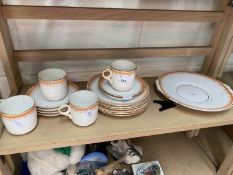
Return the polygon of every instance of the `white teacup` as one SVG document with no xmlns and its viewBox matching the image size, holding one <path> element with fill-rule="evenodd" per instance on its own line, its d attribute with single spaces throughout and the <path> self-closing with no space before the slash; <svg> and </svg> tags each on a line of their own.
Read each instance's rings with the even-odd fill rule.
<svg viewBox="0 0 233 175">
<path fill-rule="evenodd" d="M 111 63 L 111 69 L 105 69 L 102 73 L 103 78 L 104 78 L 109 81 L 109 82 L 114 89 L 120 91 L 130 91 L 133 86 L 136 74 L 137 65 L 132 62 L 127 60 L 118 60 Z M 108 73 L 108 75 L 106 75 L 104 74 Z"/>
<path fill-rule="evenodd" d="M 68 116 L 73 122 L 74 123 L 79 126 L 88 126 L 92 124 L 96 121 L 98 112 L 98 96 L 93 92 L 85 90 L 81 90 L 74 93 L 69 97 L 69 105 L 61 105 L 59 108 L 59 113 L 63 115 Z M 67 109 L 64 113 L 64 111 L 67 107 Z"/>
<path fill-rule="evenodd" d="M 41 91 L 42 94 L 45 99 L 51 101 L 57 101 L 62 99 L 65 98 L 68 92 L 68 85 L 67 81 L 66 72 L 65 71 L 61 69 L 52 68 L 50 69 L 46 69 L 39 72 L 38 76 L 39 80 L 39 84 Z"/>
<path fill-rule="evenodd" d="M 20 135 L 25 134 L 29 132 L 35 128 L 37 124 L 37 112 L 34 100 L 32 97 L 24 95 L 17 95 L 19 96 L 14 96 L 1 101 L 0 106 L 0 114 L 4 124 L 8 132 L 15 135 Z"/>
</svg>

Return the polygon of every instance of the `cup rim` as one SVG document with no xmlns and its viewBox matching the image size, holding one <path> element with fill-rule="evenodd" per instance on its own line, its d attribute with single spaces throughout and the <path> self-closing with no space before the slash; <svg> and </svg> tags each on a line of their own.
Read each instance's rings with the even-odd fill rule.
<svg viewBox="0 0 233 175">
<path fill-rule="evenodd" d="M 16 95 L 18 96 L 13 96 L 6 99 L 2 102 L 3 104 L 5 100 L 10 100 L 14 98 L 24 97 L 32 99 L 33 101 L 32 105 L 29 105 L 31 106 L 27 109 L 19 113 L 17 113 L 11 114 L 0 111 L 1 117 L 2 118 L 18 118 L 22 116 L 27 114 L 28 113 L 29 113 L 36 108 L 35 102 L 34 98 L 31 97 L 27 95 Z"/>
<path fill-rule="evenodd" d="M 93 105 L 85 107 L 76 106 L 71 103 L 68 104 L 73 108 L 77 110 L 84 110 L 91 109 L 95 108 L 98 104 L 98 102 L 94 103 Z"/>
<path fill-rule="evenodd" d="M 69 100 L 69 103 L 73 108 L 81 110 L 91 109 L 97 106 L 98 104 L 98 99 L 99 99 L 97 94 L 94 92 L 87 90 L 82 90 L 75 92 L 70 96 L 68 102 Z M 72 98 L 76 95 L 81 93 L 85 93 L 83 92 L 90 93 L 96 97 L 96 98 L 95 102 L 91 104 L 88 106 L 79 106 L 73 103 L 72 104 L 71 98 Z"/>
<path fill-rule="evenodd" d="M 132 72 L 136 70 L 137 69 L 137 65 L 133 62 L 128 60 L 120 59 L 122 60 L 116 60 L 111 63 L 111 69 L 121 72 Z M 130 64 L 134 64 L 135 67 L 133 69 L 127 70 L 122 70 L 118 69 L 113 66 L 113 63 L 117 62 L 121 62 L 119 61 L 124 61 L 130 63 Z"/>
<path fill-rule="evenodd" d="M 67 75 L 67 74 L 65 70 L 57 68 L 50 68 L 42 70 L 38 73 L 38 77 L 39 81 L 44 82 L 51 83 L 55 82 L 60 81 L 68 76 Z M 41 74 L 48 71 L 55 71 L 53 70 L 60 71 L 65 74 L 60 78 L 52 80 L 46 80 L 41 77 Z"/>
</svg>

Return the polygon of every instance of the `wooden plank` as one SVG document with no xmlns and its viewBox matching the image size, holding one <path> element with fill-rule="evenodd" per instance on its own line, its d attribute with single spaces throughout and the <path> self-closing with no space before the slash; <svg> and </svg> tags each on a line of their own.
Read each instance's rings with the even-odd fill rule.
<svg viewBox="0 0 233 175">
<path fill-rule="evenodd" d="M 14 51 L 14 58 L 19 61 L 39 61 L 43 60 L 44 61 L 67 60 L 77 60 L 102 59 L 106 59 L 129 58 L 142 58 L 158 56 L 198 56 L 207 55 L 211 52 L 211 48 L 209 47 L 179 47 L 175 48 L 122 48 L 100 49 L 75 49 L 47 50 L 28 50 Z"/>
<path fill-rule="evenodd" d="M 213 163 L 217 169 L 220 166 L 227 155 L 233 144 L 232 140 L 229 137 L 222 128 L 223 127 L 213 127 L 215 128 L 202 129 L 199 135 L 199 136 L 194 138 L 195 141 L 201 148 Z"/>
<path fill-rule="evenodd" d="M 218 70 L 218 74 L 216 74 L 216 77 L 221 77 L 225 69 L 225 67 L 227 64 L 229 60 L 231 54 L 232 54 L 231 50 L 233 49 L 233 38 L 232 36 L 229 46 L 228 44 L 228 49 L 226 51 L 222 61 L 219 69 Z"/>
<path fill-rule="evenodd" d="M 1 0 L 0 3 L 0 58 L 6 74 L 10 88 L 13 92 L 19 92 L 22 85 L 22 80 L 21 75 L 18 64 L 13 58 L 13 43 L 12 43 L 10 34 L 7 22 L 3 15 L 2 6 Z"/>
<path fill-rule="evenodd" d="M 53 118 L 39 117 L 39 122 L 37 128 L 30 133 L 22 136 L 15 136 L 10 134 L 5 130 L 0 140 L 0 154 L 9 154 L 54 148 L 57 147 L 72 146 L 82 144 L 94 143 L 113 140 L 130 138 L 154 135 L 198 129 L 233 124 L 233 109 L 222 112 L 210 113 L 191 110 L 180 106 L 161 112 L 159 112 L 160 105 L 151 103 L 146 112 L 136 117 L 124 118 L 109 117 L 99 112 L 96 123 L 88 127 L 79 127 L 75 125 L 66 117 L 57 117 Z M 160 94 L 153 92 L 153 79 L 147 79 L 150 85 L 152 100 L 157 99 L 161 99 Z M 30 87 L 25 85 L 22 92 L 23 93 Z M 82 84 L 81 90 L 85 88 L 85 84 Z"/>
<path fill-rule="evenodd" d="M 143 158 L 141 162 L 147 162 L 157 160 L 159 161 L 161 165 L 165 175 L 214 175 L 216 172 L 216 170 L 212 163 L 206 156 L 200 148 L 194 143 L 192 139 L 187 139 L 183 133 L 177 133 L 173 134 L 169 134 L 158 136 L 147 137 L 135 139 L 132 140 L 133 143 L 142 146 L 143 150 Z"/>
<path fill-rule="evenodd" d="M 186 131 L 185 133 L 188 138 L 192 138 L 198 135 L 199 131 L 200 130 L 189 130 L 191 131 Z"/>
<path fill-rule="evenodd" d="M 217 172 L 217 175 L 232 175 L 233 173 L 233 163 L 232 165 L 233 159 L 233 145 L 225 159 L 224 160 L 222 164 Z"/>
<path fill-rule="evenodd" d="M 216 24 L 214 31 L 211 38 L 210 45 L 212 47 L 212 51 L 211 51 L 210 55 L 206 56 L 204 60 L 202 65 L 201 72 L 205 74 L 208 74 L 213 60 L 216 53 L 217 49 L 219 45 L 219 42 L 221 38 L 222 32 L 223 34 L 224 26 L 226 25 L 230 11 L 231 11 L 231 7 L 227 7 L 226 10 L 225 10 L 221 20 L 217 23 Z"/>
<path fill-rule="evenodd" d="M 227 15 L 224 26 L 223 30 L 221 33 L 220 40 L 219 40 L 217 49 L 212 61 L 211 66 L 208 72 L 208 75 L 215 77 L 219 77 L 221 76 L 228 61 L 233 48 L 233 9 L 232 7 L 228 7 L 226 11 L 227 11 Z"/>
<path fill-rule="evenodd" d="M 105 20 L 140 21 L 179 21 L 212 22 L 216 22 L 220 20 L 223 13 L 219 11 L 213 12 L 215 11 L 186 11 L 166 10 L 144 9 L 132 9 L 110 8 L 97 8 L 75 7 L 60 7 L 54 6 L 50 7 L 46 6 L 5 6 L 3 7 L 5 18 L 12 19 L 47 19 L 70 20 Z"/>
</svg>

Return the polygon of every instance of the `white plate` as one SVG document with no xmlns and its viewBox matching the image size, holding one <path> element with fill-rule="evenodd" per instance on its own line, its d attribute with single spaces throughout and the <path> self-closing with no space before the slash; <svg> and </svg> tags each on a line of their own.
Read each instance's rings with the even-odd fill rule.
<svg viewBox="0 0 233 175">
<path fill-rule="evenodd" d="M 233 91 L 228 87 L 224 84 L 210 77 L 200 74 L 196 73 L 184 72 L 173 72 L 165 74 L 158 78 L 156 82 L 158 90 L 171 100 L 179 104 L 192 109 L 203 111 L 210 111 L 208 112 L 221 111 L 226 110 L 232 107 L 233 103 Z"/>
<path fill-rule="evenodd" d="M 143 108 L 141 108 L 137 110 L 129 112 L 125 111 L 127 112 L 115 112 L 115 113 L 110 110 L 103 108 L 99 107 L 99 111 L 105 114 L 116 117 L 128 117 L 138 115 L 146 111 L 146 110 L 148 106 L 148 105 Z"/>
<path fill-rule="evenodd" d="M 37 110 L 38 113 L 47 114 L 59 114 L 59 112 L 58 111 L 54 111 L 50 112 L 52 111 L 49 112 Z"/>
<path fill-rule="evenodd" d="M 68 99 L 70 95 L 78 90 L 79 90 L 78 86 L 73 83 L 69 82 L 69 90 L 67 96 L 63 99 L 59 101 L 49 101 L 45 99 L 44 98 L 42 95 L 38 84 L 30 88 L 26 93 L 28 95 L 34 98 L 36 106 L 40 108 L 56 108 L 60 106 L 61 105 L 66 104 L 68 103 Z"/>
<path fill-rule="evenodd" d="M 138 102 L 146 98 L 150 95 L 146 89 L 148 89 L 149 88 L 145 81 L 146 87 L 141 95 L 138 96 L 131 100 L 126 101 L 124 100 L 117 100 L 107 95 L 103 94 L 100 90 L 98 86 L 99 76 L 100 75 L 98 75 L 89 80 L 89 81 L 87 85 L 87 89 L 88 89 L 94 92 L 98 95 L 100 101 L 107 104 L 115 106 L 129 106 L 133 105 Z"/>
<path fill-rule="evenodd" d="M 58 108 L 50 108 L 52 109 L 46 108 L 48 109 L 44 108 L 38 108 L 37 106 L 37 111 L 51 112 L 59 111 L 58 110 Z"/>
<path fill-rule="evenodd" d="M 46 114 L 38 113 L 39 116 L 50 117 L 56 117 L 61 115 L 59 114 Z"/>
<path fill-rule="evenodd" d="M 131 100 L 136 97 L 140 95 L 145 87 L 144 82 L 140 77 L 136 77 L 132 88 L 130 91 L 126 92 L 116 91 L 118 90 L 113 89 L 108 80 L 107 80 L 102 77 L 100 77 L 99 80 L 99 88 L 106 94 L 114 98 L 121 100 Z"/>
</svg>

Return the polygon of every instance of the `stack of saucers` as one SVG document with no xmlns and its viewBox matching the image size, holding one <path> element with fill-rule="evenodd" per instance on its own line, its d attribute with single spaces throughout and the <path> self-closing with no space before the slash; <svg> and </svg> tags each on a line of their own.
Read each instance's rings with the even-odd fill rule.
<svg viewBox="0 0 233 175">
<path fill-rule="evenodd" d="M 39 84 L 37 84 L 31 87 L 26 93 L 28 95 L 34 98 L 37 109 L 38 116 L 39 115 L 48 117 L 52 117 L 59 116 L 58 109 L 60 105 L 63 105 L 68 103 L 68 99 L 71 94 L 79 90 L 79 87 L 73 83 L 72 82 L 68 82 L 69 87 L 68 92 L 65 98 L 62 99 L 58 101 L 49 101 L 44 98 L 41 92 L 41 90 L 39 86 Z"/>
<path fill-rule="evenodd" d="M 126 92 L 116 91 L 118 90 L 113 89 L 109 82 L 100 75 L 97 75 L 90 80 L 88 82 L 87 88 L 97 94 L 99 98 L 99 111 L 112 116 L 123 117 L 125 117 L 137 115 L 145 111 L 150 103 L 151 98 L 150 97 L 150 93 L 148 84 L 143 80 L 140 77 L 136 76 L 133 86 L 131 90 Z"/>
</svg>

